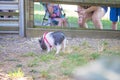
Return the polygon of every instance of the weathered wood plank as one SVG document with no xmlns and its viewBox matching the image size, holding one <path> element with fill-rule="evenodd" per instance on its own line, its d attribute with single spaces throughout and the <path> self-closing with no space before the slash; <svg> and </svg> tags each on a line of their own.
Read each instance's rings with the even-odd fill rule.
<svg viewBox="0 0 120 80">
<path fill-rule="evenodd" d="M 84 37 L 91 38 L 107 38 L 120 39 L 120 31 L 115 31 L 111 30 L 113 31 L 108 30 L 110 31 L 106 30 L 75 30 L 61 29 L 51 29 L 37 28 L 27 28 L 26 31 L 26 36 L 29 37 L 38 37 L 43 36 L 41 35 L 45 32 L 52 31 L 63 31 L 66 35 L 68 37 L 75 37 L 73 38 L 77 37 L 80 38 Z"/>
<path fill-rule="evenodd" d="M 0 18 L 0 21 L 19 21 L 19 19 L 17 18 Z"/>
<path fill-rule="evenodd" d="M 19 31 L 19 27 L 4 27 L 0 26 L 0 31 Z"/>
<path fill-rule="evenodd" d="M 19 23 L 15 23 L 11 22 L 9 23 L 3 22 L 1 23 L 0 21 L 0 27 L 18 27 L 19 25 Z"/>
<path fill-rule="evenodd" d="M 18 4 L 18 1 L 0 1 L 0 4 Z"/>
<path fill-rule="evenodd" d="M 80 5 L 98 5 L 96 6 L 100 5 L 111 6 L 120 7 L 120 0 L 33 0 L 36 2 L 41 2 L 39 1 L 44 2 L 50 2 L 62 4 L 67 4 Z"/>
<path fill-rule="evenodd" d="M 25 20 L 24 24 L 25 22 L 25 27 L 30 27 L 30 23 L 29 25 L 30 21 L 29 23 L 30 19 L 30 16 L 29 18 L 30 14 L 30 3 L 29 5 L 30 1 L 31 0 L 25 0 L 24 3 L 25 1 L 24 5 L 25 4 L 24 8 L 25 10 L 24 11 L 25 15 L 24 13 L 25 17 L 25 18 L 24 22 Z"/>
<path fill-rule="evenodd" d="M 4 34 L 9 33 L 7 34 L 11 33 L 15 33 L 18 34 L 20 32 L 18 31 L 0 31 L 0 33 L 6 33 Z"/>
<path fill-rule="evenodd" d="M 29 26 L 26 27 L 33 28 L 34 24 L 34 11 L 33 13 L 34 9 L 34 2 L 35 1 L 31 0 L 29 2 L 29 10 L 30 8 L 29 13 Z"/>
<path fill-rule="evenodd" d="M 9 16 L 19 16 L 19 12 L 0 12 L 1 17 L 2 16 L 6 16 L 4 15 Z"/>
<path fill-rule="evenodd" d="M 15 5 L 11 4 L 0 4 L 0 10 L 18 10 L 18 4 Z"/>
</svg>

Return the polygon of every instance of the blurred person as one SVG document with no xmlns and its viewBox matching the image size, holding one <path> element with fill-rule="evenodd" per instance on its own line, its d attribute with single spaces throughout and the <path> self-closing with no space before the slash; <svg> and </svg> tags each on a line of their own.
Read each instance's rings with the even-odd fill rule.
<svg viewBox="0 0 120 80">
<path fill-rule="evenodd" d="M 62 15 L 60 8 L 58 4 L 49 3 L 47 6 L 48 10 L 50 15 L 49 16 L 51 19 L 53 23 L 57 24 L 57 26 L 67 26 L 67 21 L 65 17 L 65 16 Z"/>
<path fill-rule="evenodd" d="M 103 26 L 101 20 L 103 16 L 104 16 L 108 9 L 107 7 L 103 6 L 81 6 L 79 5 L 77 10 L 79 19 L 78 18 L 78 23 L 80 27 L 84 28 L 88 28 L 87 22 L 88 20 L 92 20 L 92 21 L 94 25 L 97 29 L 103 29 Z"/>
<path fill-rule="evenodd" d="M 120 8 L 110 7 L 110 19 L 112 22 L 112 28 L 113 30 L 117 30 L 117 26 L 118 16 L 119 18 L 119 22 L 120 20 Z"/>
</svg>

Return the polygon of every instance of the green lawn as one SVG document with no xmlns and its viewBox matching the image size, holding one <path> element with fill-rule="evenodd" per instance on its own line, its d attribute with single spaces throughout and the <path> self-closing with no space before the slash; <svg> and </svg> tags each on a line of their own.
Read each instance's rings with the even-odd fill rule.
<svg viewBox="0 0 120 80">
<path fill-rule="evenodd" d="M 40 3 L 35 3 L 34 6 L 34 22 L 36 23 L 40 23 L 40 25 L 42 21 L 45 13 L 44 8 Z M 67 15 L 66 16 L 67 19 L 70 25 L 70 27 L 73 27 L 78 28 L 78 23 L 77 22 L 78 18 L 76 14 L 75 15 L 73 11 L 73 15 L 71 11 L 71 14 L 68 10 L 64 10 Z M 106 29 L 110 30 L 111 28 L 111 21 L 106 19 L 102 19 L 102 21 L 104 29 Z M 92 22 L 90 20 L 88 23 L 89 29 L 95 29 L 95 28 Z M 120 30 L 120 22 L 118 25 L 118 30 Z M 72 16 L 67 16 L 70 15 Z M 64 9 L 64 8 L 63 7 L 63 9 Z"/>
<path fill-rule="evenodd" d="M 114 55 L 120 56 L 120 51 L 118 47 L 109 47 L 109 43 L 106 41 L 102 41 L 100 42 L 100 46 L 102 45 L 101 49 L 103 50 L 101 51 L 100 52 L 98 48 L 98 51 L 93 49 L 92 45 L 91 47 L 90 44 L 86 41 L 84 41 L 80 44 L 82 45 L 76 45 L 67 47 L 65 52 L 60 52 L 60 54 L 56 56 L 54 53 L 56 52 L 54 51 L 52 51 L 47 54 L 48 53 L 41 54 L 41 55 L 33 53 L 34 52 L 27 53 L 23 55 L 22 56 L 22 57 L 27 58 L 31 58 L 31 60 L 27 62 L 29 63 L 25 65 L 29 66 L 27 67 L 33 70 L 30 71 L 31 75 L 33 73 L 35 78 L 39 73 L 40 78 L 45 78 L 42 80 L 46 79 L 44 80 L 71 80 L 71 77 L 70 77 L 72 73 L 72 71 L 78 67 L 83 66 L 88 63 L 96 60 L 100 58 L 100 57 L 107 56 L 107 57 L 110 56 L 116 56 Z"/>
</svg>

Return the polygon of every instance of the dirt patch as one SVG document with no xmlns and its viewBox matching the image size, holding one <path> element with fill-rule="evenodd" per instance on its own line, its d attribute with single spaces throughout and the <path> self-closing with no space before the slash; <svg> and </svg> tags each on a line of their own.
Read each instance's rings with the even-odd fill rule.
<svg viewBox="0 0 120 80">
<path fill-rule="evenodd" d="M 40 80 L 41 76 L 40 74 L 42 70 L 45 70 L 43 69 L 47 68 L 52 65 L 56 66 L 56 68 L 59 68 L 59 66 L 57 66 L 64 58 L 63 56 L 57 57 L 61 59 L 59 61 L 58 59 L 55 61 L 51 61 L 51 64 L 43 63 L 45 62 L 41 62 L 37 63 L 40 65 L 33 67 L 35 66 L 31 67 L 33 65 L 30 65 L 30 61 L 33 60 L 33 56 L 35 55 L 30 55 L 30 57 L 22 57 L 29 53 L 34 53 L 36 55 L 40 55 L 45 53 L 46 52 L 41 52 L 38 41 L 39 37 L 33 38 L 25 38 L 25 37 L 23 38 L 15 34 L 0 34 L 0 71 L 7 73 L 10 71 L 17 69 L 18 67 L 22 67 L 22 69 L 25 73 L 27 75 L 35 77 L 35 80 Z M 115 50 L 115 49 L 118 50 L 120 46 L 120 40 L 116 39 L 98 39 L 82 38 L 70 38 L 69 36 L 68 41 L 67 47 L 71 48 L 73 46 L 81 46 L 82 48 L 82 45 L 85 50 L 86 47 L 84 46 L 91 47 L 94 51 L 98 51 L 99 48 L 101 48 L 101 46 L 100 44 L 108 45 L 106 46 L 108 47 Z M 55 74 L 59 74 L 56 72 L 55 71 L 54 76 L 58 76 Z M 64 77 L 65 79 L 67 78 L 65 77 Z M 61 75 L 60 73 L 59 75 Z M 57 78 L 56 80 L 58 80 Z M 56 64 L 53 64 L 54 63 Z"/>
</svg>

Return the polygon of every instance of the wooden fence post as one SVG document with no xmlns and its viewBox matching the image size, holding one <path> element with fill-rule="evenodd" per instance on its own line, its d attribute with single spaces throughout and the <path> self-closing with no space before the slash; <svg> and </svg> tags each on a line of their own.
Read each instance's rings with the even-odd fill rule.
<svg viewBox="0 0 120 80">
<path fill-rule="evenodd" d="M 30 20 L 29 24 L 30 24 L 29 28 L 33 28 L 34 26 L 34 0 L 30 0 L 29 3 L 29 10 L 30 8 L 29 13 L 30 13 L 29 16 Z"/>
<path fill-rule="evenodd" d="M 34 1 L 32 0 L 24 0 L 25 4 L 24 3 L 25 9 L 24 8 L 25 19 L 25 28 L 33 28 L 34 24 Z"/>
<path fill-rule="evenodd" d="M 24 12 L 24 0 L 19 0 L 19 35 L 22 37 L 26 36 L 25 35 L 25 31 L 24 18 L 25 17 Z"/>
</svg>

